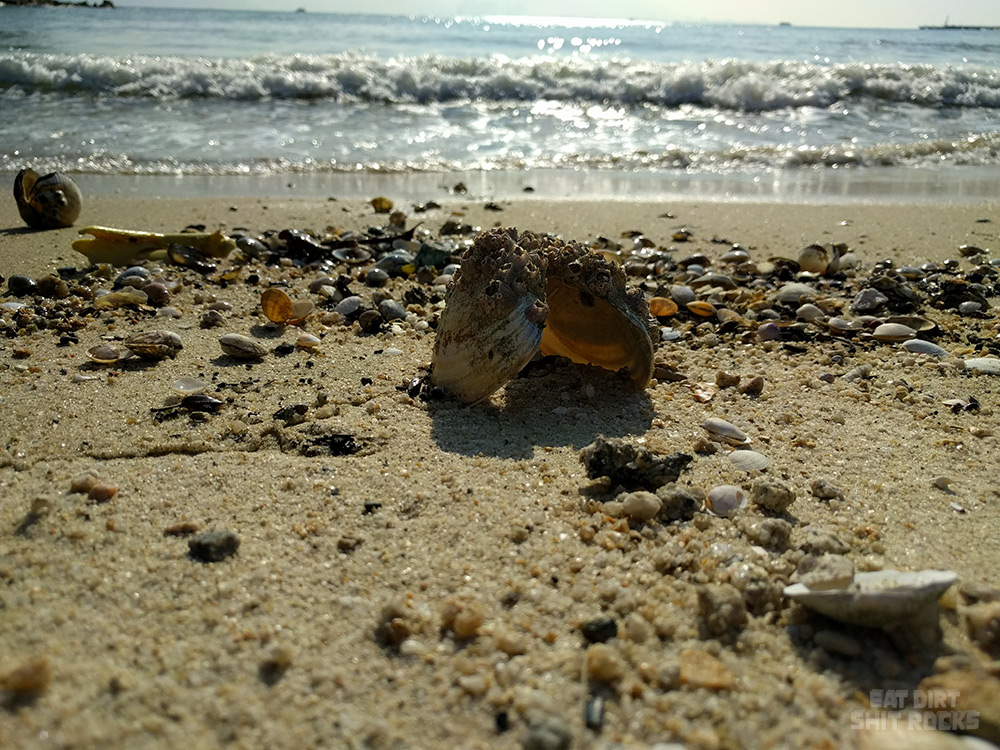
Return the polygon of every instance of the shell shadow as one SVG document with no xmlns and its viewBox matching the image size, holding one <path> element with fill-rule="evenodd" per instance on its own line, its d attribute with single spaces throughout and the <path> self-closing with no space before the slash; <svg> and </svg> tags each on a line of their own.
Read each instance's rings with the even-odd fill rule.
<svg viewBox="0 0 1000 750">
<path fill-rule="evenodd" d="M 432 403 L 429 411 L 432 421 L 431 437 L 441 450 L 464 455 L 522 459 L 533 457 L 535 446 L 572 446 L 580 448 L 592 442 L 598 434 L 614 437 L 648 432 L 654 415 L 652 400 L 647 392 L 636 392 L 625 376 L 594 367 L 576 365 L 564 360 L 544 360 L 528 367 L 497 396 L 484 403 L 468 406 L 449 400 Z"/>
</svg>

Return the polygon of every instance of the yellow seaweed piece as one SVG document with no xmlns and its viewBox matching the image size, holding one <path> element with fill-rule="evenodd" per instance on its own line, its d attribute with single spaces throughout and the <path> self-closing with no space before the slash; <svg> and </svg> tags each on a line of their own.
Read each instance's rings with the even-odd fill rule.
<svg viewBox="0 0 1000 750">
<path fill-rule="evenodd" d="M 210 233 L 194 233 L 164 234 L 99 226 L 89 226 L 80 230 L 81 235 L 91 235 L 91 237 L 78 239 L 72 243 L 73 249 L 85 255 L 91 263 L 109 263 L 115 265 L 127 265 L 137 260 L 152 257 L 175 243 L 193 248 L 205 256 L 225 259 L 237 244 L 220 230 Z"/>
</svg>

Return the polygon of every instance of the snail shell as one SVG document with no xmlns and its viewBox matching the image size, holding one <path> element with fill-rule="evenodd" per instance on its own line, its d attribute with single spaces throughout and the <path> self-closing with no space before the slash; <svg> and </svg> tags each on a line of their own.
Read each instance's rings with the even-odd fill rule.
<svg viewBox="0 0 1000 750">
<path fill-rule="evenodd" d="M 72 226 L 80 214 L 82 206 L 82 195 L 76 184 L 66 175 L 59 173 L 51 173 L 41 176 L 34 169 L 23 169 L 16 175 L 14 186 L 14 196 L 20 215 L 29 227 L 36 229 L 52 229 Z"/>
</svg>

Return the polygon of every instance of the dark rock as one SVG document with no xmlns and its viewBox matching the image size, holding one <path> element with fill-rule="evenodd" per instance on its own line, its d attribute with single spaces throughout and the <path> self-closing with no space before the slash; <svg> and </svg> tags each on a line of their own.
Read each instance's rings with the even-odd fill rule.
<svg viewBox="0 0 1000 750">
<path fill-rule="evenodd" d="M 236 553 L 240 545 L 240 539 L 233 532 L 226 530 L 215 530 L 196 535 L 188 541 L 189 549 L 189 556 L 194 560 L 206 563 L 221 561 Z"/>
</svg>

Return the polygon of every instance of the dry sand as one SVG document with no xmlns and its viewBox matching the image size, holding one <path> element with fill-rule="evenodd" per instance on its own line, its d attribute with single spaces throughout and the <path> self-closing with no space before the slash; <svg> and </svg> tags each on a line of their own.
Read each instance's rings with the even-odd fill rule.
<svg viewBox="0 0 1000 750">
<path fill-rule="evenodd" d="M 674 320 L 683 338 L 659 345 L 657 358 L 685 377 L 631 394 L 610 374 L 564 363 L 543 364 L 474 408 L 411 399 L 402 388 L 429 365 L 434 334 L 408 326 L 373 336 L 311 316 L 304 329 L 323 337 L 319 348 L 243 365 L 222 356 L 216 339 L 224 332 L 255 333 L 270 345 L 294 341 L 301 329 L 269 330 L 259 308 L 259 292 L 269 282 L 289 280 L 293 297 L 306 297 L 310 273 L 256 265 L 226 287 L 166 265 L 165 275 L 187 281 L 172 302 L 182 317 L 157 320 L 154 308 L 90 315 L 70 346 L 55 331 L 4 330 L 0 345 L 0 678 L 8 689 L 0 716 L 0 747 L 644 748 L 673 741 L 689 748 L 852 747 L 861 742 L 852 725 L 874 690 L 912 690 L 935 671 L 963 678 L 960 710 L 997 714 L 997 666 L 967 635 L 962 608 L 974 598 L 951 591 L 942 599 L 943 642 L 910 654 L 881 631 L 841 625 L 788 603 L 780 593 L 805 551 L 843 544 L 858 569 L 954 569 L 962 584 L 1000 585 L 1000 475 L 997 466 L 1000 379 L 961 370 L 961 359 L 996 352 L 996 308 L 976 319 L 932 310 L 951 358 L 933 361 L 890 345 L 850 344 L 819 338 L 787 347 Z M 697 251 L 717 260 L 735 241 L 759 260 L 794 255 L 807 243 L 845 242 L 860 259 L 859 278 L 881 259 L 908 266 L 955 257 L 963 242 L 1000 250 L 998 205 L 788 205 L 513 201 L 497 213 L 462 197 L 429 195 L 444 207 L 418 216 L 433 233 L 455 212 L 475 227 L 514 226 L 585 241 L 637 229 L 678 258 Z M 785 516 L 792 537 L 765 550 L 762 509 L 751 505 L 740 518 L 641 523 L 620 517 L 608 487 L 585 476 L 578 452 L 599 434 L 628 439 L 657 453 L 685 452 L 695 457 L 678 483 L 700 494 L 721 483 L 749 488 L 758 475 L 735 469 L 724 450 L 704 455 L 702 420 L 720 416 L 742 428 L 797 498 Z M 362 228 L 381 223 L 364 201 L 230 199 L 168 200 L 90 197 L 79 222 L 172 233 L 193 222 L 226 229 Z M 9 199 L 1 207 L 0 274 L 41 277 L 60 267 L 87 265 L 69 246 L 77 229 L 27 233 Z M 84 353 L 102 338 L 153 329 L 174 329 L 185 344 L 175 359 L 94 367 Z M 187 375 L 208 380 L 227 405 L 203 419 L 151 412 L 171 395 L 170 382 Z M 189 558 L 184 523 L 199 530 L 228 529 L 240 537 L 239 553 L 213 564 Z M 692 389 L 721 372 L 765 379 L 758 399 L 726 387 L 702 403 Z M 119 489 L 106 503 L 70 491 L 71 480 L 89 469 Z M 747 623 L 710 611 L 724 596 L 738 582 L 752 611 Z M 615 620 L 618 636 L 588 651 L 579 627 L 602 617 Z M 308 454 L 307 444 L 349 434 L 361 447 L 353 455 Z M 234 305 L 222 329 L 201 329 L 198 323 L 212 297 Z M 274 413 L 299 403 L 308 406 L 305 423 L 287 427 Z M 841 487 L 843 500 L 819 500 L 809 489 L 820 478 Z M 604 701 L 603 726 L 585 727 L 587 695 Z M 981 407 L 954 414 L 942 401 L 972 397 Z M 863 363 L 872 367 L 868 380 L 842 377 Z M 681 226 L 694 232 L 686 245 L 670 240 Z M 387 289 L 397 296 L 416 282 L 394 280 Z M 884 733 L 870 747 L 892 746 Z"/>
</svg>

